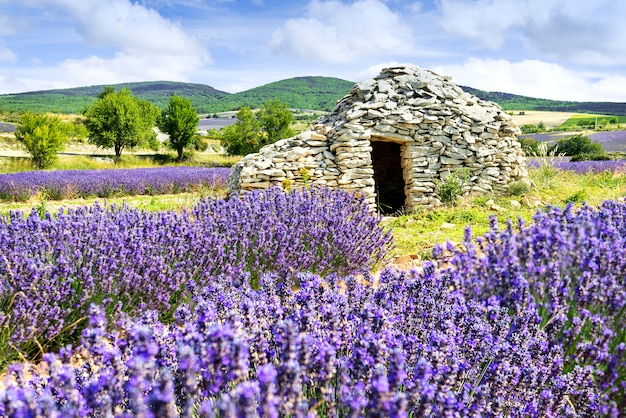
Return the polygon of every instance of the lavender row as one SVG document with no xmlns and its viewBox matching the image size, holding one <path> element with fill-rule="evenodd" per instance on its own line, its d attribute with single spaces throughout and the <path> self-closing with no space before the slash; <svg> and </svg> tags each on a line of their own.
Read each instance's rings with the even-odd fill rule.
<svg viewBox="0 0 626 418">
<path fill-rule="evenodd" d="M 226 187 L 230 168 L 174 167 L 160 167 L 154 168 L 95 170 L 74 170 L 34 171 L 11 174 L 0 174 L 0 200 L 11 201 L 25 201 L 38 194 L 43 194 L 47 199 L 58 200 L 79 197 L 98 197 L 105 198 L 113 196 L 151 194 L 149 195 L 176 193 L 190 191 L 202 188 L 217 189 Z"/>
<path fill-rule="evenodd" d="M 370 270 L 373 264 L 384 259 L 391 247 L 391 235 L 379 226 L 378 217 L 371 214 L 364 200 L 355 200 L 348 192 L 316 189 L 285 194 L 276 188 L 263 192 L 249 193 L 237 200 L 205 199 L 189 212 L 178 213 L 168 212 L 152 213 L 129 208 L 97 205 L 61 211 L 54 217 L 48 213 L 42 220 L 35 210 L 27 217 L 17 211 L 0 220 L 0 307 L 0 341 L 9 341 L 0 355 L 0 361 L 6 361 L 17 355 L 36 359 L 41 353 L 74 341 L 83 327 L 86 310 L 90 303 L 104 304 L 111 317 L 117 311 L 136 316 L 147 309 L 157 309 L 166 318 L 186 296 L 184 288 L 190 281 L 202 286 L 216 280 L 231 283 L 252 282 L 256 286 L 262 273 L 275 272 L 287 280 L 297 271 L 349 274 Z"/>
<path fill-rule="evenodd" d="M 122 333 L 107 334 L 104 316 L 97 308 L 91 311 L 90 327 L 83 332 L 82 343 L 76 352 L 86 361 L 72 361 L 71 352 L 45 356 L 41 367 L 48 372 L 31 375 L 21 366 L 12 367 L 0 397 L 3 416 L 58 416 L 235 417 L 323 416 L 332 417 L 422 417 L 447 416 L 570 417 L 597 413 L 600 394 L 592 382 L 590 366 L 564 373 L 562 350 L 550 345 L 546 334 L 536 326 L 537 311 L 531 306 L 513 319 L 496 299 L 480 303 L 464 297 L 448 277 L 427 269 L 425 274 L 384 271 L 377 289 L 353 277 L 343 281 L 311 275 L 299 275 L 300 288 L 296 291 L 276 276 L 265 276 L 260 291 L 217 281 L 194 292 L 193 303 L 178 307 L 175 324 L 163 325 L 153 313 L 125 323 Z"/>
<path fill-rule="evenodd" d="M 571 161 L 556 159 L 550 162 L 550 165 L 558 169 L 563 170 L 573 171 L 579 174 L 610 172 L 622 172 L 626 170 L 626 160 L 614 160 L 592 161 Z M 536 159 L 529 159 L 528 166 L 536 168 L 541 166 L 541 161 L 535 158 Z"/>
<path fill-rule="evenodd" d="M 494 219 L 491 231 L 474 244 L 467 232 L 463 251 L 448 248 L 453 254 L 447 257 L 445 249 L 439 248 L 435 253 L 445 266 L 444 273 L 450 275 L 454 287 L 461 290 L 465 297 L 487 301 L 493 298 L 517 317 L 532 307 L 538 312 L 537 325 L 546 335 L 549 350 L 563 350 L 563 368 L 568 371 L 591 367 L 595 386 L 604 396 L 601 412 L 606 415 L 616 415 L 626 410 L 626 295 L 624 276 L 626 269 L 626 203 L 607 201 L 597 209 L 585 205 L 576 211 L 571 204 L 564 209 L 554 208 L 535 214 L 532 225 L 526 226 L 520 221 L 515 229 L 511 221 L 505 230 L 500 231 Z"/>
</svg>

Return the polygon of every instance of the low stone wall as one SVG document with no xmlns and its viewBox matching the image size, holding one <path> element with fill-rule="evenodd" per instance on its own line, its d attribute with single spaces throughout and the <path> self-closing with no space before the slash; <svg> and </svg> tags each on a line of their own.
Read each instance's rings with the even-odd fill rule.
<svg viewBox="0 0 626 418">
<path fill-rule="evenodd" d="M 402 174 L 402 184 L 391 188 L 404 188 L 404 210 L 412 210 L 422 205 L 433 206 L 441 203 L 436 191 L 437 184 L 459 169 L 465 170 L 470 177 L 464 193 L 503 192 L 512 181 L 527 181 L 525 158 L 516 136 L 521 133 L 513 119 L 496 104 L 483 101 L 462 90 L 448 79 L 428 70 L 405 66 L 386 69 L 377 77 L 367 82 L 356 84 L 349 94 L 340 101 L 332 112 L 320 120 L 310 129 L 293 138 L 283 140 L 265 147 L 258 153 L 244 157 L 233 169 L 229 183 L 229 193 L 280 185 L 284 187 L 301 187 L 307 184 L 340 188 L 361 193 L 373 207 L 380 206 L 381 198 L 390 186 L 383 186 L 387 175 L 396 176 L 400 169 L 392 170 L 388 162 L 377 162 L 377 153 L 372 154 L 374 142 L 396 143 Z M 389 189 L 389 194 L 397 193 Z"/>
</svg>

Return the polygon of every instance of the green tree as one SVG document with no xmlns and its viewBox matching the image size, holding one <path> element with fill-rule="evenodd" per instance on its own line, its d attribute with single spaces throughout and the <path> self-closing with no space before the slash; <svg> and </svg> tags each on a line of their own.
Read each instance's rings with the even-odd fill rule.
<svg viewBox="0 0 626 418">
<path fill-rule="evenodd" d="M 291 123 L 294 122 L 294 118 L 293 114 L 288 108 L 287 104 L 282 101 L 278 98 L 275 98 L 264 103 L 261 107 L 256 116 L 260 123 L 261 127 L 267 134 L 267 136 L 265 140 L 266 144 L 271 144 L 281 139 L 291 137 L 295 135 L 294 131 L 290 127 Z"/>
<path fill-rule="evenodd" d="M 125 88 L 118 92 L 108 86 L 99 96 L 99 99 L 87 109 L 85 124 L 89 133 L 89 141 L 102 148 L 114 148 L 116 159 L 120 157 L 124 148 L 132 148 L 139 145 L 148 145 L 157 138 L 153 128 L 159 112 L 158 108 L 149 102 L 137 99 L 130 90 Z"/>
<path fill-rule="evenodd" d="M 556 145 L 558 152 L 568 156 L 575 156 L 585 154 L 590 154 L 595 155 L 604 153 L 602 145 L 596 142 L 592 142 L 588 136 L 580 134 L 565 138 L 559 140 Z"/>
<path fill-rule="evenodd" d="M 56 160 L 58 151 L 62 150 L 67 140 L 67 136 L 63 130 L 62 122 L 58 117 L 45 114 L 28 113 L 23 114 L 20 118 L 20 125 L 16 128 L 15 137 L 24 147 L 29 154 L 31 154 L 33 163 L 37 168 L 41 169 L 49 167 Z"/>
<path fill-rule="evenodd" d="M 169 135 L 168 145 L 173 149 L 177 151 L 179 161 L 182 161 L 184 148 L 194 144 L 195 135 L 199 122 L 199 118 L 194 108 L 190 99 L 184 98 L 174 94 L 170 99 L 167 107 L 163 110 L 161 115 L 157 120 L 157 125 L 161 131 Z"/>
<path fill-rule="evenodd" d="M 221 131 L 220 139 L 228 154 L 233 155 L 245 155 L 256 152 L 263 146 L 262 135 L 259 121 L 256 119 L 254 114 L 249 107 L 243 107 L 236 113 L 237 123 L 224 128 Z"/>
</svg>

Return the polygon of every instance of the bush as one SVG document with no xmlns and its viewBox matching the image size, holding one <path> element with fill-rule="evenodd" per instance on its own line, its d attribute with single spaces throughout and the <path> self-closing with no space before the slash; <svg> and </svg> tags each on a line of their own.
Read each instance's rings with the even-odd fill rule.
<svg viewBox="0 0 626 418">
<path fill-rule="evenodd" d="M 603 152 L 599 153 L 584 153 L 572 156 L 570 160 L 570 161 L 574 162 L 579 161 L 601 161 L 612 160 L 611 156 Z"/>
<path fill-rule="evenodd" d="M 203 152 L 207 150 L 209 146 L 209 142 L 208 142 L 207 138 L 204 137 L 198 134 L 196 134 L 196 136 L 193 143 L 194 143 L 194 147 L 196 151 Z"/>
<path fill-rule="evenodd" d="M 520 143 L 521 147 L 524 152 L 526 156 L 530 156 L 539 154 L 539 148 L 540 142 L 536 141 L 533 137 L 523 137 L 518 139 Z"/>
<path fill-rule="evenodd" d="M 529 191 L 530 187 L 528 183 L 523 181 L 517 181 L 510 183 L 508 187 L 509 194 L 515 196 L 520 196 Z"/>
<path fill-rule="evenodd" d="M 558 147 L 558 151 L 567 156 L 575 156 L 583 154 L 597 155 L 605 153 L 601 144 L 594 142 L 587 136 L 579 134 L 566 138 L 560 139 L 553 148 Z"/>
<path fill-rule="evenodd" d="M 448 174 L 446 178 L 438 182 L 436 187 L 436 191 L 441 201 L 445 204 L 454 204 L 462 194 L 465 186 L 468 182 L 469 178 L 469 174 L 467 170 L 458 169 Z"/>
<path fill-rule="evenodd" d="M 17 128 L 15 134 L 16 139 L 21 143 L 29 154 L 31 154 L 33 163 L 35 167 L 41 169 L 50 167 L 57 157 L 57 152 L 61 151 L 68 139 L 64 131 L 61 120 L 57 117 L 44 114 L 26 113 L 19 118 L 21 123 Z"/>
</svg>

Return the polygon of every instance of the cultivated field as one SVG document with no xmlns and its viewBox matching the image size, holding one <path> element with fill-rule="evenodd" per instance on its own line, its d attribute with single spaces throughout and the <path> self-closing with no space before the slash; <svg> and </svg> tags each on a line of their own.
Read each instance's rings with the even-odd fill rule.
<svg viewBox="0 0 626 418">
<path fill-rule="evenodd" d="M 513 118 L 520 126 L 528 124 L 537 125 L 542 122 L 549 129 L 558 127 L 574 115 L 574 113 L 564 112 L 538 111 L 530 111 L 526 110 L 522 116 L 519 111 L 513 111 Z"/>
<path fill-rule="evenodd" d="M 531 185 L 518 184 L 503 195 L 472 195 L 457 199 L 453 204 L 382 218 L 345 191 L 311 188 L 287 193 L 278 188 L 243 195 L 240 199 L 224 199 L 227 168 L 212 168 L 235 160 L 213 153 L 198 153 L 185 163 L 194 167 L 173 167 L 171 156 L 140 151 L 114 162 L 108 154 L 94 156 L 70 148 L 50 171 L 28 171 L 28 158 L 14 155 L 1 158 L 0 181 L 0 416 L 185 416 L 307 417 L 394 416 L 401 417 L 476 416 L 539 417 L 583 416 L 620 417 L 626 408 L 626 285 L 626 161 L 569 162 L 558 158 L 537 159 L 529 168 Z M 561 120 L 539 115 L 522 123 L 562 124 Z"/>
</svg>

